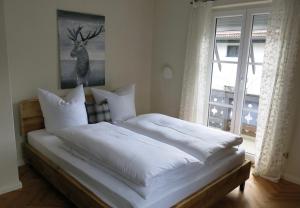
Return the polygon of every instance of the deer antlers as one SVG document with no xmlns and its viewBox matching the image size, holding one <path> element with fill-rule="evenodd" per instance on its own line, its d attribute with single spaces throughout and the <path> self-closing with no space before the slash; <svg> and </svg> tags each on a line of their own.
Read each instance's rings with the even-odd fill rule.
<svg viewBox="0 0 300 208">
<path fill-rule="evenodd" d="M 90 30 L 85 38 L 81 31 L 83 27 L 84 26 L 79 26 L 76 30 L 74 29 L 70 30 L 72 29 L 67 28 L 67 29 L 69 33 L 68 38 L 75 42 L 76 41 L 77 41 L 78 34 L 80 35 L 82 43 L 83 42 L 87 40 L 89 40 L 97 36 L 102 32 L 104 32 L 104 27 L 102 24 L 99 29 L 96 29 L 92 34 Z"/>
<path fill-rule="evenodd" d="M 75 42 L 76 41 L 77 41 L 78 34 L 80 33 L 81 35 L 81 32 L 79 31 L 81 31 L 83 27 L 81 26 L 79 26 L 76 30 L 74 29 L 70 30 L 72 29 L 67 28 L 67 29 L 69 33 L 68 38 Z"/>
<path fill-rule="evenodd" d="M 87 36 L 85 37 L 83 36 L 81 32 L 80 31 L 81 40 L 84 41 L 91 39 L 97 36 L 102 32 L 104 31 L 104 28 L 102 24 L 101 26 L 98 30 L 96 29 L 92 34 L 91 31 L 89 31 Z"/>
</svg>

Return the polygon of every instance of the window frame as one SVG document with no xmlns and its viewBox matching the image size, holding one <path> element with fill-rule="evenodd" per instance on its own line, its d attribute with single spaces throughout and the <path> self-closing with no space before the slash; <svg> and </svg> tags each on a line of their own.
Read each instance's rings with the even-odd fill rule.
<svg viewBox="0 0 300 208">
<path fill-rule="evenodd" d="M 253 24 L 253 17 L 256 15 L 270 14 L 271 12 L 270 7 L 263 7 L 261 8 L 247 8 L 227 10 L 218 10 L 213 12 L 212 36 L 212 41 L 213 45 L 210 52 L 210 66 L 208 76 L 208 83 L 209 85 L 207 94 L 208 96 L 207 100 L 208 100 L 206 108 L 207 112 L 205 120 L 207 121 L 206 124 L 209 125 L 209 106 L 212 105 L 223 107 L 231 108 L 232 110 L 231 127 L 229 131 L 240 135 L 241 129 L 241 119 L 244 102 L 246 84 L 247 80 L 248 64 L 261 65 L 263 63 L 255 63 L 248 61 Z M 218 61 L 214 59 L 214 53 L 216 45 L 216 24 L 218 18 L 230 17 L 234 17 L 237 16 L 242 16 L 241 34 L 238 55 L 238 61 Z M 213 64 L 221 64 L 223 63 L 232 63 L 237 64 L 237 70 L 234 93 L 234 102 L 233 106 L 221 103 L 217 103 L 210 101 L 212 79 L 213 69 Z"/>
<path fill-rule="evenodd" d="M 226 52 L 226 57 L 232 58 L 233 57 L 238 57 L 239 47 L 240 46 L 234 45 L 227 45 Z M 229 52 L 230 47 L 231 48 L 236 48 L 234 49 L 236 53 L 237 50 L 237 55 L 230 55 Z"/>
</svg>

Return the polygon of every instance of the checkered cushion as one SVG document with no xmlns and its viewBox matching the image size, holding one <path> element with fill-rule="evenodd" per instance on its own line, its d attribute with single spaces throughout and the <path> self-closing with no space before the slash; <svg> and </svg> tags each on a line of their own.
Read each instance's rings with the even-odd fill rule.
<svg viewBox="0 0 300 208">
<path fill-rule="evenodd" d="M 112 122 L 109 108 L 107 100 L 105 100 L 98 104 L 94 103 L 85 103 L 86 109 L 87 110 L 88 122 L 90 124 L 98 123 L 103 121 L 108 122 Z"/>
</svg>

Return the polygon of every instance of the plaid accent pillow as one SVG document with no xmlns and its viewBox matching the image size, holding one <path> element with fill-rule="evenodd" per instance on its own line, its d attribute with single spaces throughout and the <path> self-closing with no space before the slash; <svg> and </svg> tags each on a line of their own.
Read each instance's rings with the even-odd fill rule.
<svg viewBox="0 0 300 208">
<path fill-rule="evenodd" d="M 88 123 L 91 124 L 93 124 L 98 123 L 103 121 L 108 122 L 112 122 L 109 108 L 107 100 L 105 100 L 98 104 L 96 103 L 85 103 L 88 119 Z"/>
</svg>

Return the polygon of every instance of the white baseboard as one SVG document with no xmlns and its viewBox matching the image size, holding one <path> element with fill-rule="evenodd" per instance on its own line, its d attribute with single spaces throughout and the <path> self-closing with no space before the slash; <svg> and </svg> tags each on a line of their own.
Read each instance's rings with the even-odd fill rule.
<svg viewBox="0 0 300 208">
<path fill-rule="evenodd" d="M 292 175 L 290 174 L 285 174 L 283 175 L 283 179 L 284 179 L 290 182 L 300 185 L 300 178 Z"/>
<path fill-rule="evenodd" d="M 16 183 L 8 186 L 2 187 L 0 189 L 0 195 L 1 195 L 8 192 L 14 191 L 18 189 L 21 189 L 22 188 L 22 184 L 21 181 L 18 180 Z"/>
</svg>

